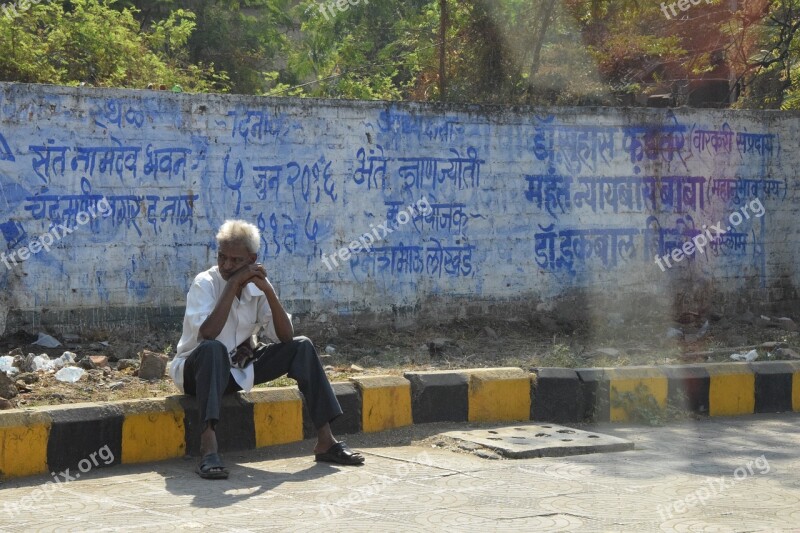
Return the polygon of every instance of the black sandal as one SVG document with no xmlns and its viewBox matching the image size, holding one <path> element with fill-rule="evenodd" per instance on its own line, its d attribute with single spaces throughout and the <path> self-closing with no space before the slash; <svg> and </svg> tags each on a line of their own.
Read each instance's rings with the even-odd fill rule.
<svg viewBox="0 0 800 533">
<path fill-rule="evenodd" d="M 326 452 L 319 454 L 315 454 L 315 462 L 328 462 L 346 465 L 360 465 L 364 463 L 365 459 L 363 455 L 357 452 L 353 452 L 344 442 L 339 442 L 329 448 Z"/>
<path fill-rule="evenodd" d="M 195 470 L 200 477 L 204 479 L 228 479 L 229 473 L 223 464 L 221 459 L 218 453 L 209 453 L 202 457 Z"/>
</svg>

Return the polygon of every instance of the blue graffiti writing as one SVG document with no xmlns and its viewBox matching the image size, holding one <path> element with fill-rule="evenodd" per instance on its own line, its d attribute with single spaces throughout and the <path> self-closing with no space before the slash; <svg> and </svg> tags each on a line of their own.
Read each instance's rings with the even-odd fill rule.
<svg viewBox="0 0 800 533">
<path fill-rule="evenodd" d="M 380 132 L 406 136 L 412 134 L 416 134 L 418 140 L 425 138 L 432 141 L 451 142 L 464 135 L 464 126 L 455 118 L 436 118 L 421 116 L 415 116 L 403 111 L 392 108 L 380 112 L 377 123 Z"/>
<path fill-rule="evenodd" d="M 732 151 L 734 133 L 728 124 L 724 123 L 720 130 L 694 130 L 692 134 L 692 146 L 701 153 L 705 151 L 716 154 L 720 152 L 730 154 Z"/>
<path fill-rule="evenodd" d="M 376 150 L 370 149 L 368 158 L 363 147 L 357 151 L 356 157 L 361 166 L 354 171 L 354 183 L 361 185 L 366 181 L 368 190 L 378 187 L 377 176 L 381 176 L 380 190 L 387 189 L 387 163 L 396 161 L 402 164 L 398 168 L 398 175 L 403 182 L 403 190 L 421 190 L 429 188 L 435 191 L 437 187 L 449 181 L 456 190 L 480 188 L 480 175 L 481 165 L 485 163 L 484 159 L 479 159 L 477 149 L 470 147 L 466 149 L 466 157 L 462 157 L 457 149 L 449 149 L 454 157 L 447 158 L 425 157 L 409 157 L 389 158 L 384 156 L 383 146 L 376 145 L 380 155 L 376 155 Z M 439 168 L 449 164 L 448 168 Z M 376 168 L 375 162 L 379 163 Z"/>
<path fill-rule="evenodd" d="M 253 165 L 253 182 L 257 196 L 261 200 L 266 200 L 270 193 L 277 202 L 278 198 L 282 176 L 285 172 L 285 183 L 291 188 L 294 205 L 298 205 L 297 190 L 294 186 L 299 183 L 300 196 L 305 203 L 314 202 L 319 202 L 323 191 L 334 203 L 339 196 L 335 191 L 335 183 L 332 178 L 331 163 L 322 156 L 318 161 L 311 164 L 302 164 L 294 161 L 281 165 Z"/>
<path fill-rule="evenodd" d="M 552 224 L 546 227 L 539 226 L 541 232 L 534 235 L 535 243 L 536 263 L 545 270 L 554 272 L 562 270 L 572 274 L 576 273 L 576 264 L 585 262 L 593 256 L 598 258 L 606 269 L 616 268 L 619 259 L 627 260 L 635 258 L 636 252 L 634 237 L 640 234 L 640 230 L 633 228 L 611 229 L 567 229 L 556 232 Z M 556 239 L 560 239 L 557 247 Z"/>
<path fill-rule="evenodd" d="M 417 232 L 444 232 L 448 234 L 461 235 L 465 234 L 470 216 L 465 212 L 466 204 L 462 203 L 428 203 L 429 207 L 424 213 L 418 211 L 412 218 L 412 223 Z M 405 203 L 398 201 L 386 201 L 387 211 L 386 220 L 396 220 L 401 207 Z M 480 215 L 472 215 L 474 219 Z"/>
<path fill-rule="evenodd" d="M 0 231 L 5 239 L 7 244 L 7 248 L 11 249 L 15 247 L 27 237 L 27 233 L 24 227 L 18 222 L 14 220 L 9 220 L 6 222 L 0 224 Z"/>
<path fill-rule="evenodd" d="M 771 134 L 765 134 L 738 132 L 736 138 L 737 148 L 743 156 L 749 153 L 755 153 L 762 157 L 768 154 L 772 155 L 773 147 L 773 141 L 777 135 Z"/>
<path fill-rule="evenodd" d="M 0 135 L 0 161 L 9 161 L 14 162 L 15 158 L 5 138 L 1 132 Z"/>
<path fill-rule="evenodd" d="M 97 204 L 105 197 L 111 207 L 107 219 L 114 225 L 125 223 L 128 228 L 133 227 L 141 237 L 143 231 L 138 221 L 143 220 L 153 226 L 154 233 L 159 233 L 161 224 L 168 222 L 175 225 L 187 224 L 190 229 L 193 225 L 194 204 L 200 197 L 195 194 L 170 195 L 162 197 L 155 195 L 108 195 L 92 194 L 91 186 L 85 178 L 82 182 L 82 194 L 60 195 L 40 194 L 26 198 L 27 203 L 24 207 L 33 220 L 48 220 L 52 224 L 75 225 L 77 214 L 97 209 Z M 94 220 L 93 224 L 99 223 L 99 218 Z"/>
<path fill-rule="evenodd" d="M 400 275 L 407 274 L 426 274 L 439 278 L 444 274 L 453 277 L 466 277 L 473 274 L 472 255 L 475 247 L 470 245 L 448 246 L 443 246 L 439 240 L 431 238 L 428 246 L 411 246 L 400 243 L 394 246 L 376 247 L 354 254 L 350 261 L 351 270 L 356 279 L 360 277 L 356 270 L 361 273 L 374 276 L 378 274 Z"/>
<path fill-rule="evenodd" d="M 607 207 L 618 213 L 621 206 L 629 212 L 656 211 L 672 211 L 680 214 L 688 210 L 698 211 L 705 208 L 704 191 L 705 177 L 697 176 L 603 177 L 598 179 L 585 177 L 575 178 L 580 189 L 572 193 L 573 178 L 568 176 L 552 175 L 528 175 L 524 178 L 529 184 L 524 196 L 540 209 L 544 208 L 552 217 L 557 218 L 557 210 L 562 214 L 570 212 L 572 206 L 577 208 L 590 207 L 593 212 L 602 211 Z"/>
<path fill-rule="evenodd" d="M 360 164 L 360 168 L 355 170 L 353 178 L 356 184 L 361 185 L 366 181 L 368 190 L 379 187 L 377 180 L 379 173 L 381 178 L 381 184 L 380 189 L 385 191 L 385 185 L 387 174 L 387 164 L 389 158 L 384 157 L 384 150 L 381 145 L 377 145 L 376 148 L 380 155 L 376 155 L 376 150 L 369 148 L 369 157 L 367 158 L 365 149 L 362 146 L 357 152 L 356 157 Z M 370 161 L 367 167 L 367 161 Z"/>
<path fill-rule="evenodd" d="M 152 145 L 148 144 L 146 151 L 147 161 L 144 166 L 144 174 L 148 176 L 152 175 L 157 182 L 159 172 L 166 174 L 166 178 L 170 180 L 175 176 L 179 175 L 185 180 L 185 170 L 187 158 L 193 151 L 189 149 L 176 147 L 170 148 L 154 149 Z"/>
<path fill-rule="evenodd" d="M 763 179 L 738 179 L 714 178 L 709 183 L 710 187 L 709 198 L 713 196 L 720 198 L 722 201 L 727 203 L 731 201 L 736 204 L 740 204 L 750 198 L 761 198 L 768 199 L 773 198 L 785 200 L 788 190 L 788 185 L 786 181 Z"/>
<path fill-rule="evenodd" d="M 95 117 L 95 124 L 107 129 L 110 125 L 114 125 L 122 129 L 126 125 L 131 125 L 136 128 L 140 128 L 144 125 L 145 116 L 143 112 L 133 107 L 126 107 L 119 99 L 110 99 L 106 101 L 104 108 L 96 109 L 94 113 Z M 105 122 L 100 122 L 98 118 L 103 120 Z"/>
<path fill-rule="evenodd" d="M 607 165 L 615 156 L 615 144 L 614 135 L 617 128 L 600 126 L 558 126 L 554 124 L 552 115 L 534 128 L 532 152 L 539 161 L 547 161 L 549 171 L 555 172 L 557 164 L 562 166 L 570 173 L 576 174 L 581 172 L 585 166 L 592 171 L 597 171 L 598 157 Z"/>
<path fill-rule="evenodd" d="M 289 122 L 284 115 L 272 115 L 268 110 L 251 110 L 240 108 L 230 111 L 226 115 L 233 118 L 233 123 L 231 129 L 231 137 L 235 139 L 238 134 L 245 142 L 245 146 L 249 143 L 262 143 L 266 140 L 275 138 L 287 135 L 289 131 Z"/>
</svg>

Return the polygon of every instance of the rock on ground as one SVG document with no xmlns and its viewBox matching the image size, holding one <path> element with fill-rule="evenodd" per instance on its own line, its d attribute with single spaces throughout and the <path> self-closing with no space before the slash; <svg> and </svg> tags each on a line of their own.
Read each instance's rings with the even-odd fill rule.
<svg viewBox="0 0 800 533">
<path fill-rule="evenodd" d="M 800 355 L 796 351 L 789 348 L 778 348 L 774 353 L 779 357 L 785 359 L 800 360 Z"/>
<path fill-rule="evenodd" d="M 141 354 L 140 366 L 138 375 L 140 379 L 149 380 L 160 379 L 164 377 L 168 360 L 167 356 L 163 354 L 143 350 Z"/>
<path fill-rule="evenodd" d="M 117 370 L 121 371 L 130 368 L 137 369 L 139 366 L 139 361 L 132 359 L 120 359 L 117 365 Z"/>
<path fill-rule="evenodd" d="M 0 397 L 7 399 L 13 398 L 18 395 L 18 390 L 16 385 L 14 381 L 5 374 L 5 372 L 0 371 Z"/>
</svg>

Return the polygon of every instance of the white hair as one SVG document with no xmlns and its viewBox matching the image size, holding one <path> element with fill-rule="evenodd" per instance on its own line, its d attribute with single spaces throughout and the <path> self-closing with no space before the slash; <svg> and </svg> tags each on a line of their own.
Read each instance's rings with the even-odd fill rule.
<svg viewBox="0 0 800 533">
<path fill-rule="evenodd" d="M 218 245 L 229 244 L 241 244 L 245 246 L 250 253 L 258 254 L 260 246 L 260 230 L 254 225 L 242 220 L 226 220 L 217 233 L 216 238 Z"/>
</svg>

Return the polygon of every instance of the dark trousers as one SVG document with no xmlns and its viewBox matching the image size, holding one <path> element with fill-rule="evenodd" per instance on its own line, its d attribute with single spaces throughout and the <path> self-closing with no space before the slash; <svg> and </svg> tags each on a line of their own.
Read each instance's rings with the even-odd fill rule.
<svg viewBox="0 0 800 533">
<path fill-rule="evenodd" d="M 343 413 L 313 344 L 307 337 L 295 337 L 290 343 L 261 344 L 254 349 L 255 361 L 253 362 L 256 385 L 273 380 L 285 374 L 296 381 L 304 398 L 314 424 L 317 430 Z M 188 357 L 184 367 L 184 389 L 187 394 L 196 396 L 198 402 L 201 427 L 209 423 L 214 427 L 219 420 L 222 396 L 241 390 L 231 374 L 231 366 L 227 349 L 220 341 L 206 339 Z"/>
</svg>

